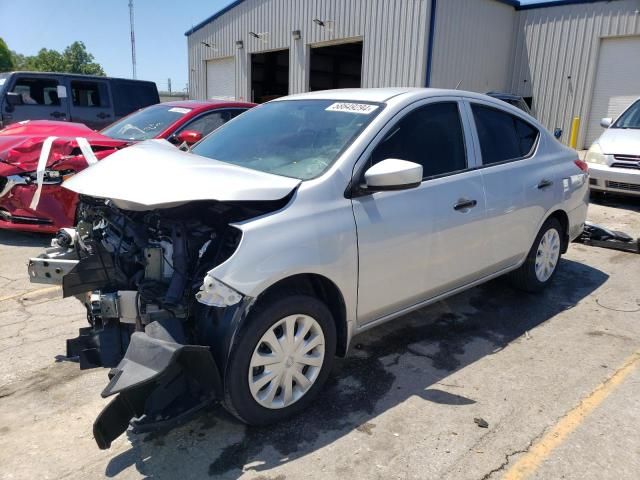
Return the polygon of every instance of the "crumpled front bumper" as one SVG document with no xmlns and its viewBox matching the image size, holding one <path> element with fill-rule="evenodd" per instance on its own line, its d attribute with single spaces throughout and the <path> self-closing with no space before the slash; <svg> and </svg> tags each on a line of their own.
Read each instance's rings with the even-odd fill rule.
<svg viewBox="0 0 640 480">
<path fill-rule="evenodd" d="M 93 431 L 96 442 L 101 449 L 109 448 L 112 441 L 123 433 L 130 425 L 134 432 L 144 432 L 164 426 L 170 427 L 182 421 L 188 416 L 222 395 L 222 378 L 208 347 L 197 345 L 186 345 L 173 341 L 162 326 L 150 324 L 145 333 L 137 332 L 133 334 L 127 352 L 119 365 L 110 372 L 110 382 L 101 394 L 104 398 L 117 395 L 103 410 L 94 422 Z"/>
<path fill-rule="evenodd" d="M 209 279 L 209 289 L 201 290 L 199 299 L 206 300 L 207 304 L 196 302 L 188 322 L 189 327 L 185 328 L 185 319 L 170 315 L 158 316 L 148 323 L 131 322 L 122 304 L 112 305 L 112 300 L 127 292 L 117 290 L 114 297 L 113 288 L 107 288 L 118 276 L 111 257 L 98 243 L 91 244 L 89 249 L 79 247 L 76 230 L 66 229 L 59 233 L 45 253 L 29 260 L 28 271 L 32 282 L 62 284 L 64 297 L 75 295 L 87 306 L 91 326 L 81 329 L 78 338 L 67 340 L 67 356 L 79 358 L 81 369 L 102 366 L 114 367 L 109 374 L 110 381 L 102 393 L 102 397 L 116 396 L 95 419 L 93 429 L 95 440 L 101 449 L 109 448 L 112 442 L 131 426 L 134 432 L 143 432 L 161 428 L 170 428 L 183 421 L 192 414 L 223 395 L 223 375 L 236 332 L 252 304 L 253 300 L 225 287 L 218 293 L 211 289 L 216 279 Z M 100 293 L 104 287 L 107 293 Z"/>
<path fill-rule="evenodd" d="M 16 184 L 11 186 L 7 183 L 4 194 L 0 198 L 0 228 L 19 231 L 31 232 L 56 233 L 60 228 L 73 226 L 78 200 L 78 195 L 57 185 L 43 185 L 40 199 L 37 210 L 31 209 L 30 205 L 37 188 L 36 184 Z"/>
</svg>

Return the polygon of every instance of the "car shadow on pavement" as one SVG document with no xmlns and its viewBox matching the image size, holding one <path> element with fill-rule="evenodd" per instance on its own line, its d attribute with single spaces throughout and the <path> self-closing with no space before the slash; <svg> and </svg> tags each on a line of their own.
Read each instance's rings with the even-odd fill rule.
<svg viewBox="0 0 640 480">
<path fill-rule="evenodd" d="M 7 230 L 0 230 L 0 246 L 10 246 L 33 247 L 46 247 L 50 246 L 53 235 L 50 234 L 38 233 L 18 232 Z"/>
<path fill-rule="evenodd" d="M 383 325 L 355 338 L 348 358 L 335 361 L 332 374 L 319 398 L 305 413 L 275 426 L 260 428 L 245 426 L 219 407 L 213 407 L 185 425 L 165 433 L 129 434 L 131 449 L 111 459 L 104 474 L 112 478 L 133 464 L 146 478 L 202 478 L 208 475 L 217 478 L 236 478 L 246 471 L 262 472 L 310 454 L 355 430 L 370 435 L 377 417 L 415 395 L 428 402 L 452 405 L 468 405 L 474 403 L 473 399 L 440 390 L 436 384 L 457 371 L 486 356 L 491 355 L 563 311 L 571 308 L 605 282 L 609 276 L 596 269 L 570 260 L 563 260 L 553 285 L 541 294 L 527 294 L 512 289 L 504 279 L 498 279 Z"/>
</svg>

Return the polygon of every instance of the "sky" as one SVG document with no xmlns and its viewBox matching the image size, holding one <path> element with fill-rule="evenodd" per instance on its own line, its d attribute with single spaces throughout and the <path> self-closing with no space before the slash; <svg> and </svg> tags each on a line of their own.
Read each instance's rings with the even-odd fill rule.
<svg viewBox="0 0 640 480">
<path fill-rule="evenodd" d="M 103 67 L 108 76 L 132 77 L 128 0 L 0 0 L 0 35 L 12 50 L 25 55 L 32 55 L 42 48 L 61 50 L 76 40 L 83 41 L 88 50 Z M 174 91 L 185 90 L 188 81 L 187 40 L 183 33 L 233 1 L 230 0 L 134 0 L 137 71 L 137 78 L 156 82 L 160 90 L 166 90 L 169 77 Z M 541 0 L 526 0 L 521 3 L 535 3 Z"/>
<path fill-rule="evenodd" d="M 103 67 L 107 75 L 130 78 L 132 74 L 128 0 L 0 0 L 0 35 L 12 50 L 27 55 L 33 55 L 43 47 L 60 51 L 76 40 L 83 41 L 88 50 Z M 167 79 L 171 78 L 173 91 L 183 90 L 188 82 L 187 42 L 186 31 L 231 2 L 230 0 L 134 0 L 134 8 L 137 64 L 137 78 L 156 82 L 160 90 L 167 90 Z"/>
</svg>

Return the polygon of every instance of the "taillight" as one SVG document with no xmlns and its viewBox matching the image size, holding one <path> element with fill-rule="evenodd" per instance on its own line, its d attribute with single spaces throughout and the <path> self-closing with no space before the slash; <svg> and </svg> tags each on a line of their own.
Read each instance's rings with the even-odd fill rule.
<svg viewBox="0 0 640 480">
<path fill-rule="evenodd" d="M 578 159 L 574 161 L 575 165 L 581 170 L 586 173 L 588 173 L 588 169 L 589 169 L 588 165 L 585 161 Z"/>
</svg>

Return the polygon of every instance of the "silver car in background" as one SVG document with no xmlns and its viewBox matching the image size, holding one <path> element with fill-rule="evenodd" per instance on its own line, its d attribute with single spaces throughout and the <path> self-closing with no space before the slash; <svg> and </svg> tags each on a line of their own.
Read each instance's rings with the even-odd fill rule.
<svg viewBox="0 0 640 480">
<path fill-rule="evenodd" d="M 327 378 L 335 355 L 345 356 L 355 334 L 499 276 L 510 273 L 514 285 L 534 293 L 551 283 L 563 252 L 584 228 L 588 196 L 587 168 L 574 151 L 560 144 L 534 118 L 506 103 L 484 95 L 452 90 L 390 88 L 322 91 L 280 98 L 242 114 L 199 142 L 189 153 L 180 151 L 154 140 L 120 151 L 68 180 L 64 186 L 82 195 L 77 229 L 59 233 L 55 247 L 29 263 L 32 281 L 62 283 L 65 296 L 75 295 L 86 304 L 90 325 L 68 344 L 68 356 L 80 356 L 80 366 L 111 365 L 110 380 L 102 395 L 115 397 L 94 422 L 94 436 L 102 449 L 131 425 L 140 432 L 183 417 L 215 399 L 245 423 L 256 425 L 274 423 L 307 408 Z"/>
<path fill-rule="evenodd" d="M 603 133 L 592 145 L 586 155 L 585 160 L 589 163 L 590 173 L 590 187 L 592 191 L 601 192 L 609 192 L 629 195 L 640 196 L 640 98 L 633 103 L 614 121 L 610 118 L 603 118 L 600 125 L 606 129 Z"/>
</svg>

